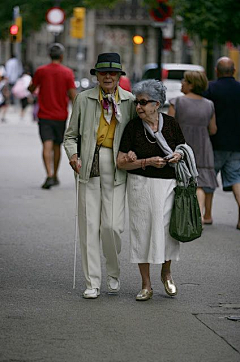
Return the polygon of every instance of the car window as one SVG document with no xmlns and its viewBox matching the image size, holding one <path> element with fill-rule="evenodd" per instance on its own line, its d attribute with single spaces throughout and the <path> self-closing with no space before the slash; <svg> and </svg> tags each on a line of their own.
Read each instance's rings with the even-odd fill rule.
<svg viewBox="0 0 240 362">
<path fill-rule="evenodd" d="M 182 70 L 168 70 L 168 74 L 167 79 L 172 80 L 179 80 L 181 81 L 184 77 L 184 72 L 186 71 Z"/>
<path fill-rule="evenodd" d="M 167 70 L 163 68 L 162 71 L 162 80 L 168 79 L 171 80 L 180 80 L 180 82 L 183 78 L 185 70 Z M 143 75 L 142 80 L 151 79 L 159 79 L 159 72 L 158 68 L 151 68 L 153 69 L 148 69 Z"/>
<path fill-rule="evenodd" d="M 148 69 L 143 75 L 142 80 L 151 79 L 159 79 L 159 72 L 158 68 L 153 68 L 155 69 Z"/>
</svg>

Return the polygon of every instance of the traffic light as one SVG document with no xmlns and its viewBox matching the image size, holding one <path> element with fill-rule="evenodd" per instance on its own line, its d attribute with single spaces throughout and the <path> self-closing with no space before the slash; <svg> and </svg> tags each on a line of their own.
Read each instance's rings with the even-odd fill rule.
<svg viewBox="0 0 240 362">
<path fill-rule="evenodd" d="M 134 44 L 135 44 L 139 45 L 143 43 L 143 37 L 139 35 L 135 35 L 133 38 L 133 40 Z"/>
<path fill-rule="evenodd" d="M 22 42 L 22 18 L 23 17 L 20 16 L 16 17 L 15 22 L 15 23 L 18 27 L 17 39 L 15 40 L 18 42 Z"/>
<path fill-rule="evenodd" d="M 12 43 L 18 42 L 22 42 L 22 17 L 17 17 L 15 20 L 15 24 L 13 24 L 10 28 L 10 39 Z"/>
<path fill-rule="evenodd" d="M 140 35 L 137 35 L 133 36 L 133 48 L 134 54 L 138 54 L 139 52 L 139 47 L 144 41 L 143 37 Z"/>
<path fill-rule="evenodd" d="M 84 38 L 85 34 L 84 29 L 85 31 L 85 17 L 86 9 L 82 7 L 77 7 L 73 9 L 73 14 L 75 16 L 70 19 L 70 34 L 73 38 L 77 38 L 80 39 Z"/>
<path fill-rule="evenodd" d="M 10 34 L 11 42 L 14 42 L 12 43 L 16 42 L 18 30 L 18 26 L 15 24 L 13 24 L 10 28 Z"/>
</svg>

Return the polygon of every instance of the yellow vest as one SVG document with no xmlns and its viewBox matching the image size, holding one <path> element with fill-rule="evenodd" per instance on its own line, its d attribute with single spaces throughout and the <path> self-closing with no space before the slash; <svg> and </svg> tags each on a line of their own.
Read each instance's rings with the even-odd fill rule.
<svg viewBox="0 0 240 362">
<path fill-rule="evenodd" d="M 97 135 L 97 145 L 101 145 L 108 148 L 113 148 L 113 144 L 115 129 L 117 122 L 117 121 L 114 114 L 113 113 L 112 118 L 109 126 L 108 122 L 105 119 L 103 110 L 102 103 L 101 103 L 103 99 L 102 94 L 100 89 L 100 93 L 99 98 L 101 104 L 102 110 L 100 120 L 100 122 Z M 118 88 L 115 95 L 116 102 L 118 102 Z"/>
</svg>

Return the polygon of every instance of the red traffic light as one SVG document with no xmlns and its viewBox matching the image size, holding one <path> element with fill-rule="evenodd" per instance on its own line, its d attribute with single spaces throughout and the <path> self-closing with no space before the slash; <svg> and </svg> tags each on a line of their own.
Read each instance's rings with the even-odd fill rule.
<svg viewBox="0 0 240 362">
<path fill-rule="evenodd" d="M 16 25 L 12 25 L 10 28 L 10 34 L 13 35 L 17 35 L 18 33 L 18 26 Z"/>
</svg>

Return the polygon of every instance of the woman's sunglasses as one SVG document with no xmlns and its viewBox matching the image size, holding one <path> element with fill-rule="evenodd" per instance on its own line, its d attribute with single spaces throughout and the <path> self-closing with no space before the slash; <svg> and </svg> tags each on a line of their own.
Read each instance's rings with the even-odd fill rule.
<svg viewBox="0 0 240 362">
<path fill-rule="evenodd" d="M 110 76 L 114 76 L 119 72 L 114 71 L 98 71 L 99 74 L 103 76 L 107 74 L 112 75 Z"/>
<path fill-rule="evenodd" d="M 137 106 L 139 103 L 140 105 L 141 106 L 145 106 L 149 103 L 153 102 L 157 102 L 153 100 L 146 100 L 142 99 L 144 100 L 134 100 L 134 104 Z"/>
</svg>

